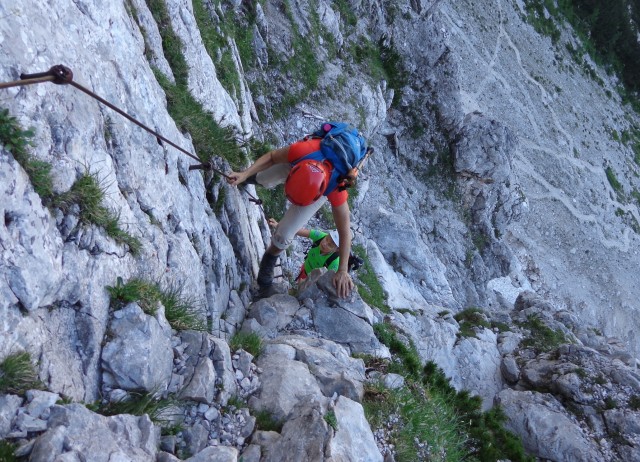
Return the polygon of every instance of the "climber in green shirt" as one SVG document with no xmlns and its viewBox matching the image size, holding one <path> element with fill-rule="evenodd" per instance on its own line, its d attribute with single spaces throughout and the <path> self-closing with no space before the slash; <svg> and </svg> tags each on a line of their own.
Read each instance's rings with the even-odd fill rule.
<svg viewBox="0 0 640 462">
<path fill-rule="evenodd" d="M 306 256 L 299 275 L 295 281 L 299 283 L 307 278 L 313 269 L 326 267 L 328 270 L 337 271 L 339 266 L 339 236 L 337 230 L 327 232 L 311 229 L 302 228 L 295 233 L 299 236 L 311 239 L 313 243 Z M 269 226 L 275 227 L 279 224 L 275 219 L 271 218 L 268 220 Z"/>
</svg>

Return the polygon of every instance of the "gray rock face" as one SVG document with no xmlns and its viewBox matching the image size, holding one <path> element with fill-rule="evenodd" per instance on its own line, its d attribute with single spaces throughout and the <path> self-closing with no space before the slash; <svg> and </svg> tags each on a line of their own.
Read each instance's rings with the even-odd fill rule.
<svg viewBox="0 0 640 462">
<path fill-rule="evenodd" d="M 292 414 L 283 427 L 280 437 L 265 445 L 265 454 L 263 458 L 264 462 L 276 462 L 284 460 L 324 460 L 326 447 L 330 437 L 330 429 L 324 418 L 327 398 L 320 401 L 314 399 L 299 402 L 292 410 Z"/>
<path fill-rule="evenodd" d="M 308 366 L 301 362 L 288 359 L 277 353 L 271 354 L 266 353 L 259 358 L 257 365 L 264 371 L 261 377 L 262 387 L 258 395 L 252 396 L 248 403 L 253 409 L 268 411 L 276 421 L 284 421 L 298 402 L 312 396 L 321 395 L 320 389 L 315 379 L 309 370 Z"/>
<path fill-rule="evenodd" d="M 520 392 L 512 390 L 504 390 L 496 396 L 496 403 L 502 407 L 508 418 L 507 428 L 522 437 L 525 448 L 532 453 L 543 458 L 561 461 L 605 461 L 598 448 L 585 432 L 576 423 L 566 416 L 560 403 L 551 396 L 533 392 Z"/>
<path fill-rule="evenodd" d="M 162 314 L 154 317 L 145 314 L 137 304 L 129 304 L 121 310 L 114 312 L 113 319 L 110 325 L 110 334 L 112 338 L 104 347 L 102 357 L 104 369 L 109 373 L 109 379 L 105 382 L 111 382 L 124 390 L 140 390 L 160 392 L 164 391 L 167 387 L 171 378 L 173 359 L 173 353 L 171 345 L 171 329 Z"/>
<path fill-rule="evenodd" d="M 384 460 L 376 445 L 369 425 L 365 417 L 363 408 L 360 404 L 349 399 L 341 395 L 337 401 L 334 408 L 337 424 L 337 428 L 333 437 L 329 445 L 329 455 L 325 460 L 334 462 L 345 460 L 369 461 L 374 462 Z"/>
<path fill-rule="evenodd" d="M 387 294 L 393 323 L 417 345 L 422 361 L 435 360 L 457 386 L 482 395 L 486 406 L 505 380 L 519 390 L 501 392 L 511 411 L 512 427 L 523 433 L 532 451 L 554 460 L 573 460 L 581 450 L 594 460 L 639 460 L 637 417 L 630 397 L 640 394 L 638 322 L 639 211 L 633 194 L 640 188 L 632 145 L 619 140 L 638 126 L 638 117 L 621 106 L 614 80 L 597 70 L 601 84 L 591 80 L 568 53 L 577 41 L 563 25 L 561 43 L 555 46 L 524 22 L 522 1 L 395 2 L 394 14 L 378 0 L 345 2 L 357 12 L 358 24 L 348 27 L 335 2 L 299 0 L 282 9 L 279 2 L 204 2 L 215 28 L 225 31 L 223 21 L 250 16 L 245 9 L 256 6 L 252 42 L 258 63 L 243 62 L 233 37 L 224 37 L 226 50 L 209 57 L 189 0 L 167 0 L 167 25 L 179 39 L 187 67 L 186 84 L 192 95 L 220 125 L 232 127 L 243 142 L 255 133 L 261 141 L 283 145 L 316 128 L 320 119 L 339 117 L 359 125 L 376 151 L 361 173 L 351 221 Z M 117 212 L 121 228 L 142 241 L 142 250 L 135 256 L 100 227 L 81 223 L 79 204 L 66 211 L 45 206 L 11 153 L 0 147 L 0 358 L 23 349 L 39 360 L 39 376 L 52 393 L 31 393 L 26 406 L 11 397 L 1 397 L 0 430 L 26 440 L 31 432 L 45 431 L 33 444 L 32 460 L 88 459 L 102 453 L 124 460 L 155 460 L 156 437 L 148 420 L 126 416 L 106 419 L 70 406 L 48 412 L 56 394 L 91 403 L 106 389 L 112 400 L 134 387 L 178 393 L 199 403 L 188 415 L 190 446 L 200 459 L 235 460 L 255 425 L 247 415 L 236 416 L 246 425 L 217 438 L 215 428 L 224 428 L 221 406 L 238 393 L 244 398 L 259 390 L 252 404 L 290 418 L 281 435 L 253 437 L 267 460 L 287 460 L 291 455 L 378 460 L 358 444 L 371 439 L 356 402 L 362 397 L 362 363 L 348 357 L 347 351 L 390 356 L 373 335 L 372 324 L 383 319 L 356 295 L 348 301 L 336 299 L 328 276 L 305 292 L 305 307 L 288 295 L 256 303 L 242 326 L 251 297 L 245 287 L 254 277 L 269 234 L 261 209 L 248 201 L 246 194 L 207 174 L 188 170 L 189 159 L 71 87 L 48 84 L 1 90 L 3 103 L 34 136 L 33 156 L 51 164 L 54 192 L 65 193 L 86 170 L 100 178 L 107 206 Z M 112 2 L 61 0 L 54 2 L 5 2 L 0 4 L 0 82 L 18 79 L 21 72 L 39 72 L 60 61 L 72 68 L 75 80 L 100 94 L 193 153 L 190 136 L 169 115 L 167 96 L 154 75 L 155 68 L 174 83 L 177 75 L 165 57 L 158 25 L 145 1 Z M 214 335 L 228 338 L 241 327 L 275 341 L 265 350 L 261 385 L 247 360 L 235 370 L 225 341 L 203 333 L 184 333 L 166 350 L 172 334 L 162 319 L 131 312 L 111 322 L 106 285 L 141 274 L 177 284 L 203 304 Z M 473 305 L 505 314 L 527 288 L 563 301 L 557 305 L 538 299 L 519 299 L 513 318 L 523 323 L 533 313 L 575 344 L 550 354 L 518 347 L 526 331 L 507 334 L 477 328 L 477 338 L 458 339 L 459 326 L 450 313 Z M 391 47 L 408 82 L 401 89 L 372 76 L 350 58 L 355 37 Z M 318 74 L 318 88 L 305 99 L 305 82 L 278 69 L 278 63 L 301 58 L 295 46 L 299 34 L 312 35 L 319 19 L 324 31 L 314 49 L 327 66 Z M 268 76 L 267 91 L 253 99 L 247 81 L 257 74 Z M 352 415 L 334 431 L 325 424 L 331 405 L 339 419 Z M 217 78 L 225 72 L 237 78 L 230 95 Z M 559 402 L 584 410 L 585 419 L 574 418 Z M 296 105 L 278 112 L 284 97 L 296 96 Z M 611 172 L 621 181 L 621 193 L 611 184 Z M 554 439 L 555 424 L 569 429 Z M 224 172 L 233 167 L 216 158 Z M 609 428 L 634 446 L 622 444 Z M 605 441 L 595 451 L 592 440 Z"/>
<path fill-rule="evenodd" d="M 17 412 L 21 405 L 22 405 L 23 399 L 15 395 L 2 395 L 0 398 L 0 438 L 4 439 L 11 430 L 16 417 Z"/>
<path fill-rule="evenodd" d="M 206 333 L 194 331 L 183 331 L 179 335 L 185 350 L 183 354 L 185 358 L 184 369 L 181 374 L 185 379 L 185 385 L 181 392 L 181 396 L 185 399 L 191 399 L 205 403 L 211 403 L 215 400 L 225 406 L 229 399 L 237 393 L 237 387 L 230 350 L 227 343 Z"/>
<path fill-rule="evenodd" d="M 237 449 L 223 446 L 219 447 L 209 447 L 201 451 L 193 457 L 186 459 L 187 462 L 238 462 L 238 453 Z"/>
<path fill-rule="evenodd" d="M 365 368 L 362 360 L 351 358 L 346 350 L 339 345 L 326 340 L 292 336 L 290 337 L 281 337 L 277 340 L 282 343 L 293 347 L 296 351 L 296 359 L 304 363 L 309 367 L 309 371 L 314 375 L 324 396 L 331 397 L 335 395 L 344 396 L 358 402 L 362 400 L 364 394 Z"/>
<path fill-rule="evenodd" d="M 158 435 L 147 415 L 140 417 L 128 415 L 121 415 L 106 417 L 93 413 L 81 405 L 73 404 L 65 406 L 54 406 L 51 410 L 51 415 L 48 422 L 48 430 L 36 439 L 30 456 L 30 460 L 52 461 L 59 457 L 68 457 L 72 454 L 77 460 L 111 461 L 115 457 L 130 461 L 145 462 L 156 459 Z"/>
<path fill-rule="evenodd" d="M 371 310 L 354 291 L 348 301 L 342 301 L 337 297 L 332 282 L 333 272 L 327 272 L 317 282 L 318 289 L 313 300 L 312 312 L 316 331 L 324 337 L 349 347 L 352 353 L 363 353 L 381 357 L 389 357 L 388 349 L 377 340 L 372 328 L 373 314 Z"/>
</svg>

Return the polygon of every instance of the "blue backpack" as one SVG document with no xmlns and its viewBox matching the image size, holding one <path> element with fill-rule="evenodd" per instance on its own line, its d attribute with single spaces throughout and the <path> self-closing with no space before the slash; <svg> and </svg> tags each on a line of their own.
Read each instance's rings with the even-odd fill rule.
<svg viewBox="0 0 640 462">
<path fill-rule="evenodd" d="M 305 160 L 311 159 L 320 161 L 327 160 L 333 165 L 333 172 L 330 180 L 324 195 L 331 193 L 353 168 L 357 167 L 359 163 L 365 156 L 367 152 L 366 142 L 363 136 L 359 133 L 357 129 L 346 123 L 340 122 L 328 122 L 322 124 L 320 128 L 311 135 L 310 138 L 321 138 L 320 150 L 309 154 L 297 160 L 295 163 Z"/>
</svg>

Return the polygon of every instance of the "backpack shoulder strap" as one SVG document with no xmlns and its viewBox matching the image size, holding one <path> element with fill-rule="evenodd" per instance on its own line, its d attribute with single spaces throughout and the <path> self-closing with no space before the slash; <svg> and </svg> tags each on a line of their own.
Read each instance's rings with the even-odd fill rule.
<svg viewBox="0 0 640 462">
<path fill-rule="evenodd" d="M 324 266 L 328 268 L 339 256 L 338 252 L 334 252 L 330 255 L 329 255 L 325 261 Z"/>
</svg>

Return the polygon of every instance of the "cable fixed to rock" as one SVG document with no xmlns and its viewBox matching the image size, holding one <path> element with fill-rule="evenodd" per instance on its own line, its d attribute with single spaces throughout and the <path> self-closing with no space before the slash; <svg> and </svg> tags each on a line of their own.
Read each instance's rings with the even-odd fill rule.
<svg viewBox="0 0 640 462">
<path fill-rule="evenodd" d="M 136 119 L 124 111 L 85 87 L 73 81 L 73 72 L 66 66 L 60 64 L 52 67 L 46 72 L 27 74 L 23 72 L 20 76 L 20 80 L 9 82 L 0 83 L 0 89 L 49 82 L 60 85 L 69 84 L 79 90 L 100 102 L 140 127 L 153 135 L 158 139 L 170 145 L 191 158 L 199 162 L 199 164 L 190 166 L 188 170 L 210 170 L 228 179 L 229 176 L 215 167 L 212 159 L 205 163 L 199 158 Z M 245 189 L 251 201 L 261 206 L 262 201 L 254 196 Z"/>
</svg>

